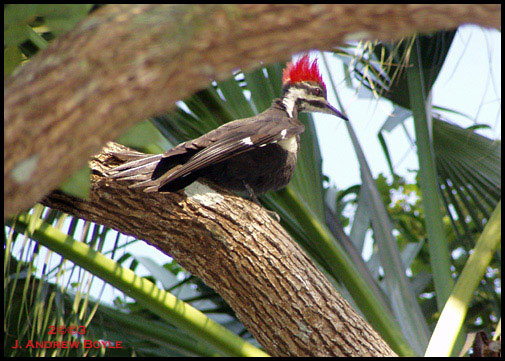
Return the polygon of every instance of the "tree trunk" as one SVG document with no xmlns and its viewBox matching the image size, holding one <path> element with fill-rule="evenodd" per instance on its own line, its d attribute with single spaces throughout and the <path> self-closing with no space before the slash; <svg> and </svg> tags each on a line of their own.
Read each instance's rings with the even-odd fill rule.
<svg viewBox="0 0 505 361">
<path fill-rule="evenodd" d="M 271 355 L 282 356 L 378 356 L 395 355 L 390 348 L 361 316 L 354 311 L 279 224 L 275 221 L 259 206 L 219 188 L 219 193 L 201 183 L 196 183 L 177 193 L 147 193 L 126 187 L 131 183 L 106 179 L 107 170 L 119 162 L 109 153 L 126 148 L 110 142 L 103 152 L 91 161 L 92 175 L 91 199 L 87 201 L 74 198 L 57 191 L 49 195 L 43 202 L 47 206 L 64 211 L 75 216 L 99 223 L 146 241 L 177 260 L 180 264 L 218 292 L 236 312 L 237 316 Z"/>
<path fill-rule="evenodd" d="M 73 31 L 57 38 L 49 47 L 33 58 L 4 82 L 4 182 L 4 207 L 5 218 L 31 206 L 85 164 L 89 156 L 98 152 L 105 142 L 118 136 L 129 126 L 148 117 L 170 110 L 175 102 L 208 85 L 210 80 L 228 78 L 234 68 L 249 70 L 261 61 L 268 63 L 308 49 L 329 49 L 345 40 L 377 39 L 392 40 L 415 33 L 452 29 L 463 23 L 476 23 L 484 26 L 501 27 L 501 5 L 444 4 L 360 5 L 305 4 L 291 5 L 142 5 L 107 5 L 87 17 Z"/>
</svg>

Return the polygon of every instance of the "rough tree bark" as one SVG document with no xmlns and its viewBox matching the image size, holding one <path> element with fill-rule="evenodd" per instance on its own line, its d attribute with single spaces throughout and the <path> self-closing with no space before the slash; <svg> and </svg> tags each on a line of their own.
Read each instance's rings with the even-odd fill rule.
<svg viewBox="0 0 505 361">
<path fill-rule="evenodd" d="M 57 38 L 50 46 L 32 59 L 16 73 L 4 82 L 4 150 L 4 209 L 6 217 L 31 206 L 81 166 L 109 140 L 113 139 L 134 123 L 170 109 L 176 101 L 207 85 L 211 79 L 222 79 L 229 76 L 234 68 L 250 69 L 262 61 L 266 63 L 285 58 L 289 54 L 309 49 L 329 49 L 344 40 L 371 39 L 392 40 L 418 32 L 426 32 L 454 28 L 463 23 L 472 23 L 499 28 L 501 19 L 501 5 L 442 4 L 364 5 L 191 5 L 144 5 L 107 5 L 87 18 L 73 31 Z"/>
<path fill-rule="evenodd" d="M 204 184 L 196 183 L 177 193 L 145 193 L 127 188 L 128 182 L 118 182 L 105 177 L 107 170 L 118 162 L 109 152 L 126 148 L 114 143 L 110 143 L 90 164 L 93 172 L 91 197 L 89 201 L 80 200 L 56 191 L 43 200 L 44 204 L 76 216 L 99 223 L 146 241 L 173 257 L 184 267 L 218 292 L 236 312 L 237 316 L 271 355 L 282 356 L 385 356 L 395 354 L 375 331 L 354 311 L 279 224 L 269 217 L 265 210 L 255 204 L 221 189 L 217 193 Z"/>
</svg>

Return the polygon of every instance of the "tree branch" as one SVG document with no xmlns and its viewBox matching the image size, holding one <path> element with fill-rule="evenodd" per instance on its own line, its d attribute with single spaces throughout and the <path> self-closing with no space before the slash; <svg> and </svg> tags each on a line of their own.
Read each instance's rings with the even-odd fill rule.
<svg viewBox="0 0 505 361">
<path fill-rule="evenodd" d="M 486 26 L 500 27 L 501 5 L 472 5 L 464 4 L 440 5 L 226 5 L 107 5 L 89 16 L 73 31 L 57 38 L 53 43 L 4 82 L 4 141 L 4 216 L 9 216 L 32 205 L 83 165 L 90 155 L 98 152 L 105 142 L 116 137 L 134 123 L 170 109 L 175 102 L 206 86 L 211 79 L 228 78 L 234 68 L 251 69 L 262 61 L 266 63 L 285 58 L 289 54 L 310 49 L 329 49 L 344 40 L 371 38 L 392 40 L 415 33 L 455 28 L 462 23 L 474 23 Z"/>
<path fill-rule="evenodd" d="M 43 200 L 44 205 L 64 211 L 75 216 L 99 223 L 144 240 L 173 257 L 184 267 L 218 292 L 236 312 L 237 316 L 272 356 L 376 356 L 395 355 L 389 347 L 361 316 L 354 311 L 279 224 L 269 217 L 265 210 L 253 203 L 220 189 L 218 193 L 204 184 L 196 183 L 177 193 L 149 193 L 127 188 L 129 182 L 118 182 L 105 177 L 107 170 L 119 162 L 109 153 L 126 148 L 111 142 L 92 162 L 92 190 L 90 201 L 77 199 L 56 191 Z"/>
</svg>

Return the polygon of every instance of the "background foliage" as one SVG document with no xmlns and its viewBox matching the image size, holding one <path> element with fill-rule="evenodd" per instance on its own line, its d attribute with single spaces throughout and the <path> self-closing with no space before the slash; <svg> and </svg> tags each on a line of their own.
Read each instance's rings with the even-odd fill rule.
<svg viewBox="0 0 505 361">
<path fill-rule="evenodd" d="M 463 129 L 438 113 L 427 96 L 439 74 L 456 33 L 452 31 L 417 37 L 397 43 L 359 43 L 335 49 L 334 55 L 344 59 L 350 83 L 366 87 L 377 97 L 389 99 L 397 109 L 404 108 L 406 116 L 388 118 L 377 136 L 389 165 L 390 178 L 385 173 L 374 178 L 352 127 L 353 119 L 346 125 L 359 163 L 362 182 L 346 189 L 325 186 L 317 135 L 311 117 L 306 115 L 300 117 L 306 126 L 295 176 L 288 188 L 261 196 L 261 202 L 281 216 L 282 224 L 317 264 L 339 291 L 359 310 L 395 351 L 402 355 L 423 354 L 453 285 L 501 198 L 501 141 L 486 138 L 475 132 L 479 125 Z M 143 273 L 145 278 L 193 306 L 246 341 L 260 347 L 251 335 L 236 318 L 233 311 L 215 292 L 171 260 L 162 265 L 150 258 L 137 256 L 129 250 L 137 240 L 128 239 L 113 230 L 36 205 L 28 214 L 10 222 L 5 228 L 4 305 L 5 355 L 172 355 L 216 355 L 225 352 L 207 334 L 191 332 L 184 324 L 176 326 L 159 317 L 149 306 L 110 289 L 81 267 L 89 268 L 89 260 L 75 263 L 57 253 L 40 245 L 50 243 L 40 226 L 48 227 L 81 242 L 114 260 L 124 268 Z M 230 80 L 214 83 L 180 102 L 174 110 L 144 122 L 127 132 L 119 141 L 145 152 L 158 153 L 182 141 L 194 138 L 228 121 L 257 114 L 270 106 L 272 99 L 280 95 L 283 63 L 267 65 L 250 73 L 237 72 Z M 9 5 L 4 8 L 4 73 L 9 74 L 62 33 L 69 30 L 98 6 L 86 5 Z M 471 300 L 460 339 L 453 352 L 459 352 L 465 333 L 477 330 L 492 334 L 501 315 L 501 279 L 500 254 L 496 252 Z M 48 340 L 47 325 L 87 325 L 89 339 L 122 340 L 124 349 L 57 349 L 51 350 L 11 349 L 14 340 Z M 417 149 L 424 173 L 413 184 L 395 172 L 383 133 L 412 120 L 416 123 L 416 138 L 424 140 Z M 63 188 L 75 194 L 85 194 L 87 174 L 83 173 Z M 371 236 L 373 243 L 370 258 L 362 258 L 366 241 Z M 432 111 L 433 123 L 425 122 L 425 109 Z M 231 336 L 223 334 L 222 344 L 233 343 Z M 59 340 L 72 340 L 71 336 L 55 336 Z M 330 79 L 329 90 L 337 91 Z"/>
</svg>

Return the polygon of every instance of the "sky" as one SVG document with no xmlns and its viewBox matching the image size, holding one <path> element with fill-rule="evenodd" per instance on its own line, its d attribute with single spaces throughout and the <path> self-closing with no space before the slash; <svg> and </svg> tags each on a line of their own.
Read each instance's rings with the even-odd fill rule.
<svg viewBox="0 0 505 361">
<path fill-rule="evenodd" d="M 443 68 L 433 88 L 433 104 L 459 111 L 475 119 L 476 123 L 489 125 L 492 129 L 479 132 L 493 139 L 501 139 L 501 34 L 496 30 L 488 30 L 475 26 L 466 25 L 460 28 L 456 35 Z M 348 89 L 344 83 L 344 74 L 341 60 L 327 53 L 325 57 L 329 64 L 339 95 L 366 156 L 374 177 L 378 176 L 381 172 L 390 177 L 388 166 L 377 136 L 379 130 L 393 110 L 390 102 L 383 100 L 379 101 L 368 94 L 358 96 L 354 89 Z M 323 161 L 323 173 L 329 176 L 331 184 L 341 189 L 360 183 L 360 174 L 357 160 L 345 126 L 342 120 L 323 114 L 314 115 Z M 418 169 L 417 156 L 402 128 L 398 126 L 390 133 L 384 133 L 396 172 L 403 176 L 409 176 L 408 169 Z M 446 118 L 463 127 L 473 125 L 472 121 L 459 116 L 444 114 Z M 415 137 L 412 117 L 404 122 L 413 141 Z M 331 104 L 338 104 L 332 93 L 329 89 L 329 100 Z M 322 69 L 324 79 L 328 79 L 328 74 Z M 321 55 L 315 51 L 312 56 Z"/>
<path fill-rule="evenodd" d="M 433 89 L 433 104 L 450 108 L 470 115 L 478 124 L 489 124 L 492 130 L 480 130 L 482 134 L 494 139 L 501 139 L 501 34 L 495 30 L 487 30 L 474 26 L 463 26 L 458 32 L 452 46 L 446 63 Z M 346 87 L 343 81 L 344 77 L 342 61 L 327 53 L 325 56 L 343 104 L 360 142 L 368 162 L 375 177 L 380 173 L 390 176 L 386 160 L 377 137 L 378 131 L 386 120 L 393 108 L 388 101 L 378 101 L 366 94 L 358 96 L 354 90 Z M 323 161 L 323 172 L 330 177 L 330 184 L 342 189 L 360 183 L 358 163 L 343 121 L 324 114 L 317 114 L 314 118 L 318 134 Z M 385 136 L 397 173 L 403 176 L 409 176 L 408 169 L 417 169 L 417 158 L 402 128 L 398 127 Z M 127 251 L 138 256 L 146 256 L 160 265 L 168 261 L 168 257 L 154 248 L 141 241 L 130 246 Z M 122 294 L 108 285 L 101 300 L 110 300 Z M 467 119 L 450 115 L 450 119 L 461 126 L 469 126 L 473 123 Z M 411 139 L 415 139 L 412 118 L 405 123 Z M 96 295 L 100 293 L 103 283 L 95 279 L 92 294 Z M 338 105 L 331 89 L 328 100 L 331 104 Z M 329 87 L 328 74 L 322 68 L 323 77 Z M 138 274 L 143 275 L 150 273 L 140 266 Z M 45 257 L 40 255 L 40 271 Z M 311 57 L 320 56 L 320 52 L 313 52 Z M 125 251 L 119 250 L 117 259 Z"/>
</svg>

